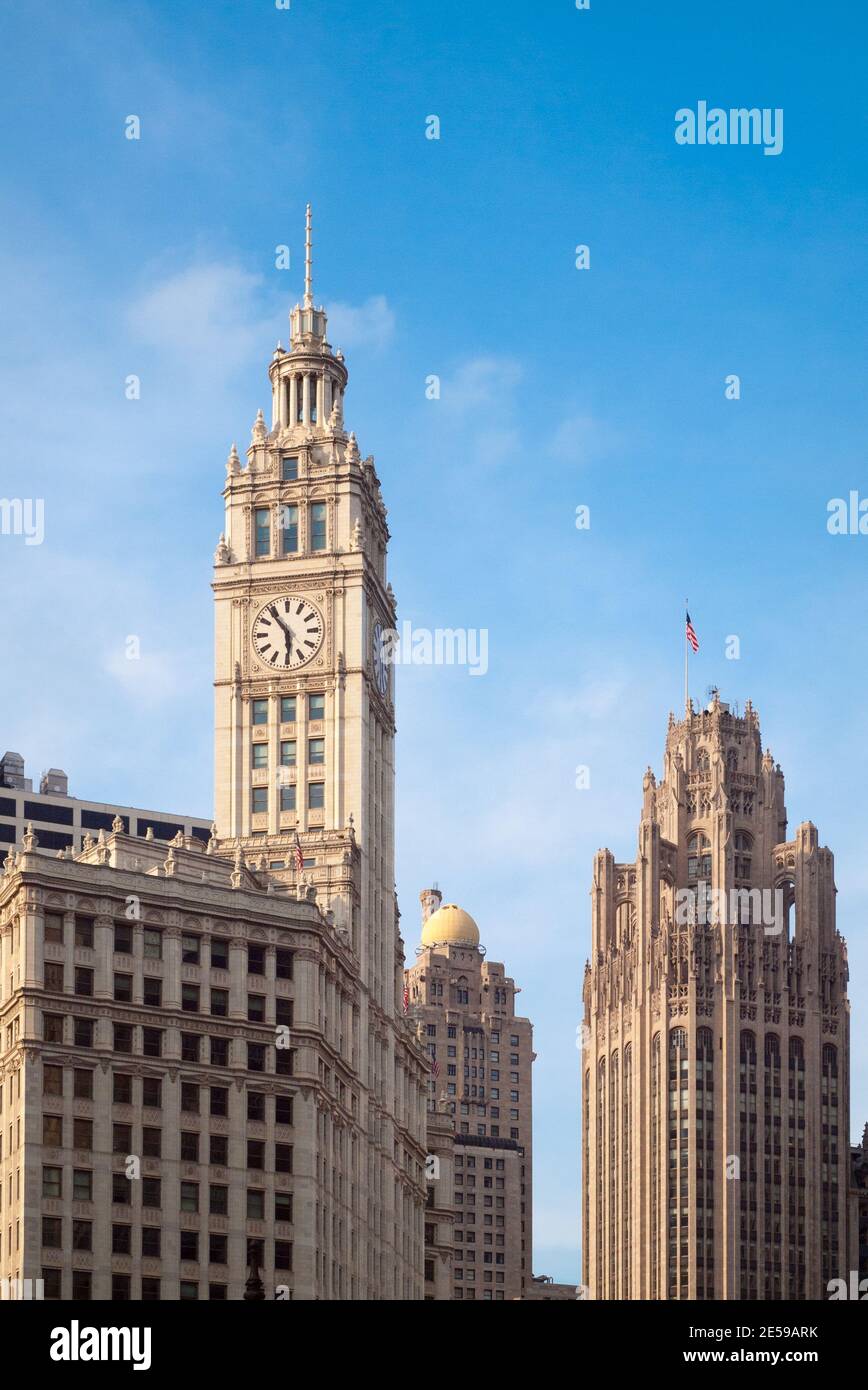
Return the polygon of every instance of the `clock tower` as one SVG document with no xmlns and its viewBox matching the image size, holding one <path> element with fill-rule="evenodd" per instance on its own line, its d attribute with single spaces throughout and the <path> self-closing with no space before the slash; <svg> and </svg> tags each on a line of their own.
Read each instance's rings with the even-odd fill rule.
<svg viewBox="0 0 868 1390">
<path fill-rule="evenodd" d="M 313 302 L 311 265 L 311 207 L 307 207 L 305 296 L 291 312 L 288 350 L 278 344 L 270 364 L 271 422 L 258 411 L 244 465 L 234 444 L 227 462 L 224 529 L 215 557 L 215 784 L 217 837 L 223 852 L 240 848 L 245 858 L 291 886 L 300 873 L 316 887 L 318 901 L 348 935 L 366 983 L 381 1007 L 393 1011 L 397 978 L 394 965 L 397 934 L 394 886 L 394 734 L 392 670 L 381 661 L 379 635 L 395 624 L 394 597 L 385 577 L 388 527 L 373 457 L 361 457 L 355 436 L 344 428 L 344 398 L 348 374 L 342 353 L 327 342 L 327 313 Z"/>
</svg>

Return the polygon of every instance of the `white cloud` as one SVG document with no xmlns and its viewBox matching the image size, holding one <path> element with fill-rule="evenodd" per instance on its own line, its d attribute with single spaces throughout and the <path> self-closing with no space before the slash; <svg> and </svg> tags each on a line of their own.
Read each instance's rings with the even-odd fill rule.
<svg viewBox="0 0 868 1390">
<path fill-rule="evenodd" d="M 358 306 L 338 302 L 327 306 L 329 337 L 334 346 L 343 349 L 366 348 L 381 350 L 388 345 L 394 334 L 396 320 L 394 312 L 383 295 L 374 295 Z"/>
<path fill-rule="evenodd" d="M 105 654 L 103 670 L 117 682 L 123 695 L 131 705 L 151 709 L 178 699 L 186 683 L 183 674 L 183 664 L 179 657 L 165 651 L 149 651 L 145 643 L 139 657 L 131 658 L 127 656 L 127 640 Z"/>
<path fill-rule="evenodd" d="M 522 369 L 519 363 L 508 357 L 480 356 L 463 362 L 452 376 L 445 378 L 441 388 L 441 400 L 450 411 L 460 413 L 491 408 L 501 414 L 511 412 L 513 395 L 522 377 Z"/>
<path fill-rule="evenodd" d="M 257 309 L 257 301 L 261 293 L 261 278 L 232 263 L 212 262 L 188 268 L 164 280 L 145 292 L 130 305 L 127 314 L 129 327 L 143 342 L 169 356 L 196 362 L 206 351 L 209 374 L 216 368 L 221 376 L 231 374 L 255 352 L 261 354 L 271 335 L 271 316 L 262 316 Z"/>
<path fill-rule="evenodd" d="M 559 463 L 581 465 L 594 461 L 617 444 L 619 438 L 607 425 L 589 414 L 575 413 L 565 417 L 556 428 L 548 444 L 548 451 Z"/>
</svg>

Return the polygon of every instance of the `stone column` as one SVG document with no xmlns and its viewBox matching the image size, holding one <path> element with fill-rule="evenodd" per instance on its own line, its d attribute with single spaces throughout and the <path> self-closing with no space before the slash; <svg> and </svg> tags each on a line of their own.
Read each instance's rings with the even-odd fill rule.
<svg viewBox="0 0 868 1390">
<path fill-rule="evenodd" d="M 94 997 L 100 999 L 113 999 L 113 960 L 114 956 L 113 937 L 113 920 L 109 917 L 103 916 L 95 919 L 94 926 Z"/>
<path fill-rule="evenodd" d="M 240 939 L 234 938 L 230 940 L 229 953 L 230 981 L 228 1018 L 237 1020 L 246 1020 L 246 986 L 247 974 L 246 943 Z"/>
<path fill-rule="evenodd" d="M 297 422 L 297 377 L 293 374 L 289 379 L 289 415 L 288 424 L 293 427 Z"/>
<path fill-rule="evenodd" d="M 310 378 L 309 374 L 305 373 L 302 379 L 303 385 L 303 393 L 302 400 L 303 404 L 302 413 L 302 423 L 306 425 L 310 425 Z"/>
</svg>

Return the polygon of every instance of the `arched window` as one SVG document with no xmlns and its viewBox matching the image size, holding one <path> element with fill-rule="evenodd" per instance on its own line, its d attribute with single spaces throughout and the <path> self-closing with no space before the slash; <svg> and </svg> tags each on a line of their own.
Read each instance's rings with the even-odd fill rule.
<svg viewBox="0 0 868 1390">
<path fill-rule="evenodd" d="M 709 839 L 703 834 L 697 833 L 688 838 L 688 883 L 695 883 L 701 880 L 707 882 L 711 879 L 711 845 Z"/>
<path fill-rule="evenodd" d="M 751 877 L 751 860 L 753 845 L 753 839 L 749 834 L 743 831 L 737 831 L 734 838 L 735 855 L 734 860 L 734 872 L 736 881 L 749 881 Z"/>
</svg>

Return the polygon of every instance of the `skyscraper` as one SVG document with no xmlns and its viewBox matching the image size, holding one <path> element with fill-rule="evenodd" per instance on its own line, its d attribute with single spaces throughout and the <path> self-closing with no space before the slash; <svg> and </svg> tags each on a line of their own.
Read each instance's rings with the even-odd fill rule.
<svg viewBox="0 0 868 1390">
<path fill-rule="evenodd" d="M 224 490 L 226 522 L 215 559 L 216 828 L 208 843 L 180 826 L 169 842 L 135 834 L 121 816 L 55 859 L 38 852 L 38 836 L 28 829 L 0 876 L 0 1276 L 44 1282 L 46 1297 L 86 1299 L 240 1299 L 250 1262 L 261 1272 L 267 1297 L 307 1299 L 413 1299 L 423 1297 L 423 1227 L 427 1061 L 402 1010 L 403 958 L 394 889 L 393 716 L 390 672 L 381 659 L 380 629 L 394 623 L 394 601 L 386 577 L 387 526 L 374 465 L 342 427 L 347 366 L 326 340 L 326 314 L 312 302 L 309 209 L 304 299 L 292 312 L 289 350 L 276 350 L 271 362 L 272 422 L 258 414 L 244 467 L 233 445 Z"/>
<path fill-rule="evenodd" d="M 669 721 L 662 781 L 645 772 L 637 858 L 624 864 L 602 849 L 593 862 L 591 958 L 585 967 L 582 1112 L 583 1142 L 583 1281 L 589 1297 L 600 1299 L 800 1299 L 824 1297 L 829 1280 L 846 1274 L 849 1170 L 849 1016 L 846 945 L 836 929 L 833 857 L 809 822 L 788 839 L 783 772 L 761 745 L 759 722 L 750 702 L 740 717 L 715 694 L 707 708 Z"/>
<path fill-rule="evenodd" d="M 522 1297 L 532 1278 L 532 1088 L 533 1038 L 531 1021 L 515 1014 L 516 985 L 501 963 L 486 960 L 477 923 L 456 904 L 442 904 L 441 892 L 433 887 L 422 892 L 422 933 L 415 961 L 406 971 L 409 1009 L 433 1065 L 428 1110 L 451 1110 L 455 1126 L 453 1166 L 448 1176 L 454 1187 L 454 1219 L 450 1233 L 432 1216 L 426 1254 L 432 1263 L 430 1283 L 433 1297 L 444 1297 L 442 1290 L 435 1291 L 438 1251 L 452 1235 L 452 1300 L 498 1301 Z M 442 1211 L 448 1208 L 450 1195 L 439 1190 L 434 1182 L 429 1205 Z"/>
</svg>

